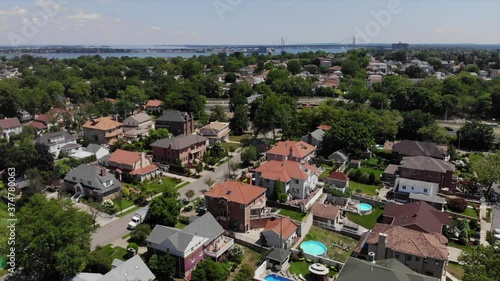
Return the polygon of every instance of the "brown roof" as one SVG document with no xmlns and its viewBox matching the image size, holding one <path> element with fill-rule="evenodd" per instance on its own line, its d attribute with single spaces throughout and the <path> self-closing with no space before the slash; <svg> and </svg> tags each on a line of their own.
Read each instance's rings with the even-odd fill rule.
<svg viewBox="0 0 500 281">
<path fill-rule="evenodd" d="M 428 156 L 440 159 L 444 159 L 445 155 L 444 151 L 441 150 L 435 143 L 429 142 L 425 142 L 406 140 L 394 144 L 392 151 L 400 154 L 406 156 Z"/>
<path fill-rule="evenodd" d="M 46 126 L 43 122 L 35 121 L 34 121 L 29 124 L 29 125 L 34 128 L 37 129 L 43 130 L 48 128 L 47 125 Z"/>
<path fill-rule="evenodd" d="M 22 126 L 18 118 L 16 117 L 12 118 L 10 118 L 0 119 L 0 129 L 8 129 Z"/>
<path fill-rule="evenodd" d="M 447 238 L 440 234 L 430 234 L 413 230 L 399 226 L 383 224 L 377 223 L 373 229 L 369 233 L 366 243 L 375 245 L 378 244 L 379 236 L 382 233 L 387 235 L 387 247 L 394 251 L 421 257 L 428 257 L 439 260 L 448 260 L 448 252 L 446 245 L 448 242 Z M 354 250 L 359 253 L 361 245 L 358 244 L 358 247 Z"/>
<path fill-rule="evenodd" d="M 398 165 L 390 164 L 386 167 L 386 168 L 383 173 L 386 174 L 394 174 L 398 171 L 399 167 Z"/>
<path fill-rule="evenodd" d="M 231 202 L 234 202 L 242 204 L 248 204 L 264 194 L 267 190 L 264 188 L 255 186 L 236 181 L 226 181 L 222 183 L 214 185 L 209 191 L 205 192 L 205 196 L 217 198 L 224 198 Z"/>
<path fill-rule="evenodd" d="M 109 130 L 117 128 L 122 126 L 122 123 L 118 122 L 114 120 L 110 117 L 101 117 L 103 118 L 99 118 L 88 121 L 83 125 L 83 128 L 87 128 L 99 130 Z"/>
<path fill-rule="evenodd" d="M 274 180 L 279 179 L 280 181 L 285 183 L 290 181 L 292 179 L 307 179 L 310 175 L 305 171 L 310 171 L 310 173 L 314 173 L 319 169 L 311 165 L 303 164 L 291 160 L 285 161 L 277 161 L 273 160 L 265 163 L 258 167 L 255 171 L 261 172 L 261 177 L 267 179 Z"/>
<path fill-rule="evenodd" d="M 146 103 L 146 107 L 160 107 L 162 102 L 161 100 L 156 100 L 156 99 L 154 100 L 148 100 L 147 105 Z"/>
<path fill-rule="evenodd" d="M 204 129 L 208 129 L 218 131 L 220 131 L 227 127 L 228 127 L 229 123 L 222 122 L 216 121 L 215 121 L 208 124 L 201 128 Z"/>
<path fill-rule="evenodd" d="M 145 167 L 137 169 L 131 172 L 130 171 L 130 175 L 142 175 L 156 170 L 159 168 L 155 165 L 152 164 Z"/>
<path fill-rule="evenodd" d="M 332 179 L 344 181 L 348 181 L 349 179 L 349 177 L 345 174 L 341 172 L 338 172 L 334 171 L 327 177 L 330 179 Z"/>
<path fill-rule="evenodd" d="M 327 205 L 319 203 L 314 203 L 312 207 L 312 211 L 314 216 L 334 221 L 339 214 L 340 210 L 339 206 L 327 204 Z"/>
<path fill-rule="evenodd" d="M 116 151 L 112 153 L 109 159 L 109 162 L 111 162 L 128 165 L 132 165 L 132 166 L 138 161 L 141 159 L 141 154 L 138 152 L 134 152 L 118 149 Z"/>
<path fill-rule="evenodd" d="M 327 131 L 331 129 L 331 126 L 330 125 L 322 124 L 318 126 L 317 129 L 320 129 L 324 131 Z"/>
<path fill-rule="evenodd" d="M 267 221 L 264 232 L 265 231 L 273 231 L 277 234 L 282 236 L 282 239 L 286 240 L 292 236 L 292 234 L 296 232 L 298 228 L 292 220 L 291 220 L 287 217 L 283 217 L 283 218 L 272 220 Z"/>
<path fill-rule="evenodd" d="M 419 228 L 423 231 L 429 233 L 442 233 L 443 226 L 447 225 L 451 225 L 452 222 L 448 213 L 444 213 L 434 208 L 425 202 L 421 201 L 410 203 L 403 205 L 392 203 L 387 203 L 384 212 L 384 217 L 388 218 L 387 222 L 392 220 L 391 225 L 397 225 L 414 229 Z"/>
<path fill-rule="evenodd" d="M 400 166 L 404 168 L 419 170 L 436 172 L 445 173 L 449 171 L 455 172 L 455 166 L 452 164 L 443 160 L 437 159 L 431 157 L 425 156 L 416 156 L 412 157 L 404 157 L 402 161 Z"/>
<path fill-rule="evenodd" d="M 35 119 L 37 121 L 43 122 L 43 123 L 47 124 L 49 123 L 51 118 L 50 119 L 49 115 L 45 114 L 40 114 L 36 116 Z"/>
<path fill-rule="evenodd" d="M 279 141 L 278 144 L 268 151 L 267 152 L 268 154 L 272 154 L 285 156 L 289 156 L 290 154 L 290 148 L 291 150 L 292 148 L 294 157 L 299 157 L 301 158 L 306 156 L 315 151 L 316 149 L 315 147 L 305 142 L 301 141 L 297 142 L 298 141 Z"/>
</svg>

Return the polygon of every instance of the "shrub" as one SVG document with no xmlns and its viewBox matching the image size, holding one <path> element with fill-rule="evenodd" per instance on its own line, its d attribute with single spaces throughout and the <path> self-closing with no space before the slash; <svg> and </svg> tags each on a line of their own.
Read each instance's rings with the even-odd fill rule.
<svg viewBox="0 0 500 281">
<path fill-rule="evenodd" d="M 151 232 L 151 227 L 147 224 L 139 224 L 130 234 L 130 241 L 138 244 L 143 246 L 146 244 L 146 240 L 149 235 Z"/>
<path fill-rule="evenodd" d="M 283 193 L 279 194 L 278 200 L 281 202 L 287 202 L 288 200 L 288 195 L 286 193 Z"/>
<path fill-rule="evenodd" d="M 136 243 L 130 243 L 127 245 L 127 249 L 131 249 L 129 248 L 135 249 L 136 253 L 138 251 L 139 247 Z"/>
<path fill-rule="evenodd" d="M 368 184 L 374 184 L 376 179 L 376 177 L 374 173 L 370 173 L 368 179 Z"/>
<path fill-rule="evenodd" d="M 478 227 L 479 225 L 476 219 L 471 219 L 473 220 L 470 220 L 469 224 L 470 228 L 476 230 L 480 230 L 480 227 Z"/>
<path fill-rule="evenodd" d="M 254 270 L 248 265 L 246 264 L 242 266 L 242 267 L 234 279 L 236 281 L 246 281 L 251 280 L 254 274 Z"/>
<path fill-rule="evenodd" d="M 312 259 L 308 259 L 310 258 L 306 259 L 307 263 L 312 263 Z"/>
<path fill-rule="evenodd" d="M 238 246 L 235 246 L 229 251 L 228 256 L 228 260 L 237 264 L 239 264 L 242 262 L 244 255 L 243 249 L 242 248 Z"/>
<path fill-rule="evenodd" d="M 467 203 L 465 199 L 461 198 L 457 198 L 453 199 L 452 198 L 449 202 L 448 200 L 448 207 L 451 211 L 461 213 L 465 211 L 467 207 Z"/>
</svg>

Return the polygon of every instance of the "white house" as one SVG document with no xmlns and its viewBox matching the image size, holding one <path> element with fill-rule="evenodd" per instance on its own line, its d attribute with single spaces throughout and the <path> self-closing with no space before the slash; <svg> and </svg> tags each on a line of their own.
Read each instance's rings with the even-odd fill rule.
<svg viewBox="0 0 500 281">
<path fill-rule="evenodd" d="M 318 175 L 319 169 L 309 164 L 303 164 L 290 160 L 285 161 L 270 161 L 263 164 L 255 170 L 256 172 L 256 185 L 267 188 L 267 194 L 269 195 L 273 194 L 276 179 L 279 180 L 283 186 L 282 192 L 290 194 L 294 199 L 304 199 L 316 188 L 318 181 Z"/>
<path fill-rule="evenodd" d="M 395 182 L 394 189 L 396 193 L 419 194 L 430 196 L 436 196 L 439 189 L 439 184 L 435 183 L 421 181 L 404 178 L 397 178 Z"/>
<path fill-rule="evenodd" d="M 229 127 L 229 123 L 214 121 L 216 122 L 212 122 L 201 128 L 200 132 L 200 136 L 201 135 L 209 139 L 209 144 L 213 144 L 217 142 L 227 141 L 229 137 L 230 131 Z"/>
<path fill-rule="evenodd" d="M 12 135 L 20 134 L 22 131 L 22 126 L 18 118 L 6 118 L 4 119 L 0 119 L 0 138 L 5 138 L 10 139 L 8 138 Z"/>
<path fill-rule="evenodd" d="M 260 233 L 264 237 L 265 243 L 268 247 L 272 247 L 284 249 L 289 249 L 292 247 L 295 240 L 298 236 L 297 234 L 298 226 L 291 220 L 287 217 L 283 217 L 283 218 L 272 220 L 267 221 L 264 230 Z"/>
<path fill-rule="evenodd" d="M 109 149 L 100 145 L 94 144 L 89 144 L 88 146 L 77 151 L 69 155 L 69 157 L 79 159 L 81 159 L 89 157 L 93 155 L 95 155 L 97 160 L 101 159 L 106 156 L 110 155 L 110 153 Z"/>
<path fill-rule="evenodd" d="M 41 136 L 37 138 L 36 142 L 44 145 L 48 147 L 49 152 L 53 154 L 56 159 L 59 155 L 61 151 L 67 154 L 65 155 L 71 154 L 76 152 L 80 149 L 81 145 L 77 143 L 77 135 L 71 135 L 68 133 L 63 131 L 59 131 L 61 132 L 48 133 Z"/>
</svg>

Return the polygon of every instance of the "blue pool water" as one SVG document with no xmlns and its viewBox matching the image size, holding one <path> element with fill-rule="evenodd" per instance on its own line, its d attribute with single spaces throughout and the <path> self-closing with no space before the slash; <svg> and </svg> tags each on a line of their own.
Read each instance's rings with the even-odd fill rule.
<svg viewBox="0 0 500 281">
<path fill-rule="evenodd" d="M 266 276 L 265 279 L 267 281 L 291 281 L 293 280 L 284 277 L 273 274 Z"/>
<path fill-rule="evenodd" d="M 360 203 L 359 205 L 358 203 L 358 210 L 364 212 L 366 212 L 372 210 L 372 206 L 369 204 L 364 203 Z"/>
<path fill-rule="evenodd" d="M 300 247 L 305 253 L 313 255 L 320 256 L 324 255 L 326 253 L 327 249 L 326 245 L 320 242 L 311 240 L 309 241 L 303 242 L 300 246 Z"/>
</svg>

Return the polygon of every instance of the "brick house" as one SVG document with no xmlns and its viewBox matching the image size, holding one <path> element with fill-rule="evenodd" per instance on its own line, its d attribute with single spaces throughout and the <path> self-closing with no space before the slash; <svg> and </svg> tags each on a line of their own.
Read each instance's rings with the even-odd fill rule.
<svg viewBox="0 0 500 281">
<path fill-rule="evenodd" d="M 258 219 L 265 213 L 266 203 L 265 188 L 255 186 L 235 181 L 226 181 L 220 184 L 215 184 L 209 191 L 205 192 L 205 202 L 207 209 L 215 218 L 223 228 L 240 232 L 245 232 L 250 230 L 250 223 L 251 219 Z"/>
<path fill-rule="evenodd" d="M 169 130 L 169 132 L 176 136 L 181 135 L 188 135 L 194 133 L 194 118 L 192 113 L 182 112 L 175 110 L 170 110 L 164 112 L 162 116 L 158 117 L 155 121 L 155 129 L 165 128 Z"/>
<path fill-rule="evenodd" d="M 309 162 L 311 158 L 315 156 L 316 149 L 317 148 L 303 141 L 280 141 L 272 148 L 266 152 L 268 162 L 274 160 L 279 161 L 284 161 L 288 160 L 295 161 L 301 163 L 305 163 Z"/>
<path fill-rule="evenodd" d="M 398 173 L 400 177 L 405 178 L 422 181 L 436 183 L 438 184 L 440 189 L 444 188 L 448 188 L 455 191 L 457 183 L 457 179 L 454 175 L 455 169 L 454 165 L 446 161 L 426 156 L 416 156 L 412 157 L 404 157 L 398 169 Z"/>
<path fill-rule="evenodd" d="M 208 139 L 202 136 L 196 135 L 183 135 L 168 139 L 162 139 L 155 142 L 152 145 L 153 155 L 156 162 L 167 162 L 172 163 L 179 159 L 183 165 L 192 162 L 197 159 L 202 159 L 207 149 Z"/>
<path fill-rule="evenodd" d="M 159 168 L 155 165 L 152 162 L 151 156 L 145 155 L 145 152 L 133 152 L 119 149 L 112 153 L 107 163 L 109 169 L 115 171 L 116 176 L 121 180 L 125 177 L 138 180 L 141 182 L 154 176 L 159 173 Z"/>
<path fill-rule="evenodd" d="M 297 233 L 298 227 L 292 220 L 287 217 L 285 217 L 272 220 L 268 220 L 261 234 L 264 237 L 265 243 L 268 247 L 272 247 L 284 249 L 289 249 L 293 246 L 294 242 L 298 237 Z"/>
<path fill-rule="evenodd" d="M 448 262 L 448 250 L 446 246 L 449 240 L 441 234 L 437 233 L 431 234 L 410 229 L 400 226 L 383 224 L 377 223 L 372 230 L 363 234 L 353 252 L 352 256 L 362 259 L 366 259 L 374 255 L 374 260 L 396 259 L 411 269 L 418 273 L 442 279 L 445 275 Z"/>
<path fill-rule="evenodd" d="M 289 161 L 269 161 L 264 163 L 255 170 L 256 174 L 256 185 L 261 186 L 267 189 L 267 195 L 270 196 L 273 192 L 276 180 L 279 180 L 283 184 L 283 188 L 282 192 L 291 194 L 294 199 L 304 199 L 316 189 L 319 169 L 311 165 L 288 160 Z"/>
<path fill-rule="evenodd" d="M 123 133 L 123 124 L 114 120 L 110 117 L 103 117 L 101 118 L 93 119 L 83 124 L 83 130 L 84 138 L 92 142 L 111 145 L 115 143 L 118 139 L 122 137 Z"/>
<path fill-rule="evenodd" d="M 339 206 L 328 204 L 314 203 L 311 210 L 313 214 L 313 219 L 316 221 L 322 222 L 328 224 L 326 225 L 331 225 L 338 224 L 342 216 L 342 212 Z"/>
<path fill-rule="evenodd" d="M 386 204 L 382 220 L 383 223 L 391 225 L 396 225 L 422 232 L 429 233 L 437 233 L 444 234 L 447 227 L 452 224 L 449 213 L 441 212 L 425 202 L 420 201 L 402 205 L 390 202 Z"/>
<path fill-rule="evenodd" d="M 411 156 L 426 156 L 431 157 L 436 159 L 440 159 L 444 160 L 446 156 L 446 152 L 434 143 L 430 142 L 425 142 L 408 140 L 404 140 L 393 144 L 392 149 L 392 158 L 394 163 L 399 163 L 404 157 Z"/>
<path fill-rule="evenodd" d="M 349 179 L 348 175 L 344 174 L 345 173 L 333 171 L 328 177 L 325 181 L 325 183 L 330 185 L 334 187 L 340 191 L 345 192 L 345 189 L 349 187 Z"/>
</svg>

